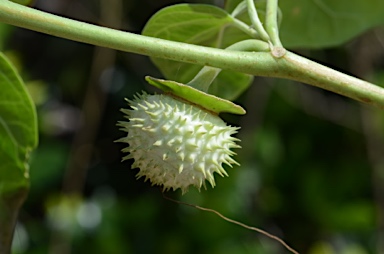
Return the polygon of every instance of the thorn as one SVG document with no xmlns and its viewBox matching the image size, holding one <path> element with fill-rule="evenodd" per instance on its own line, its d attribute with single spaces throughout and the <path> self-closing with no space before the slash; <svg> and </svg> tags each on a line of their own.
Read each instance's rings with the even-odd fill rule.
<svg viewBox="0 0 384 254">
<path fill-rule="evenodd" d="M 221 172 L 227 177 L 230 176 L 228 174 L 223 167 L 222 168 L 221 166 L 217 169 Z"/>
<path fill-rule="evenodd" d="M 141 107 L 142 109 L 147 110 L 149 110 L 147 109 L 149 108 L 144 105 L 138 103 L 137 105 Z"/>
<path fill-rule="evenodd" d="M 240 142 L 241 140 L 237 138 L 233 137 L 229 137 L 229 140 L 236 142 Z"/>
<path fill-rule="evenodd" d="M 183 170 L 183 164 L 180 165 L 178 170 L 179 174 L 181 174 Z"/>
<path fill-rule="evenodd" d="M 206 177 L 206 173 L 205 168 L 203 163 L 198 163 L 200 164 L 196 167 L 197 171 L 201 172 L 203 175 L 205 179 Z"/>
<path fill-rule="evenodd" d="M 147 111 L 147 110 L 144 112 L 153 117 L 155 117 L 159 116 L 159 113 L 155 112 Z"/>
<path fill-rule="evenodd" d="M 157 140 L 154 144 L 153 142 L 153 146 L 161 146 L 163 142 L 162 140 Z"/>
<path fill-rule="evenodd" d="M 184 162 L 185 156 L 184 152 L 180 152 L 182 153 L 179 153 L 179 156 L 182 162 L 183 160 Z M 180 149 L 181 151 L 181 148 Z"/>
<path fill-rule="evenodd" d="M 178 117 L 180 118 L 180 121 L 182 125 L 185 125 L 187 121 L 187 118 L 182 116 Z"/>
<path fill-rule="evenodd" d="M 154 108 L 155 106 L 155 105 L 148 102 L 149 101 L 144 101 L 146 105 L 150 108 Z"/>
<path fill-rule="evenodd" d="M 120 111 L 128 115 L 130 115 L 130 114 L 132 110 L 125 109 L 121 109 Z"/>
<path fill-rule="evenodd" d="M 200 117 L 201 110 L 198 110 L 196 114 L 193 116 L 196 117 L 198 120 Z M 191 105 L 191 107 L 192 107 L 192 106 Z"/>
<path fill-rule="evenodd" d="M 160 128 L 164 131 L 167 132 L 171 127 L 171 125 L 166 124 L 167 125 L 164 125 Z"/>
<path fill-rule="evenodd" d="M 173 108 L 168 104 L 165 105 L 167 110 L 173 112 L 174 112 Z M 177 105 L 176 108 L 177 110 Z M 175 111 L 176 111 L 176 110 L 175 109 Z"/>
<path fill-rule="evenodd" d="M 241 146 L 234 143 L 233 143 L 228 146 L 231 148 L 243 148 Z"/>
<path fill-rule="evenodd" d="M 167 142 L 168 147 L 169 146 L 173 146 L 173 145 L 175 141 L 175 139 L 173 138 Z"/>
<path fill-rule="evenodd" d="M 215 181 L 213 176 L 211 172 L 209 171 L 207 172 L 208 178 L 207 179 L 211 185 L 213 189 L 215 186 Z"/>
<path fill-rule="evenodd" d="M 129 120 L 132 121 L 143 122 L 146 120 L 142 118 L 130 118 Z"/>
<path fill-rule="evenodd" d="M 189 108 L 188 107 L 188 112 L 186 112 L 190 115 L 191 115 L 193 110 L 193 106 L 191 104 Z M 200 184 L 200 186 L 201 186 L 201 185 Z"/>
<path fill-rule="evenodd" d="M 224 159 L 223 158 L 223 163 L 227 164 L 229 167 L 233 168 L 232 164 L 228 161 L 229 157 Z"/>
<path fill-rule="evenodd" d="M 143 127 L 142 130 L 145 131 L 149 132 L 154 133 L 156 132 L 156 128 L 147 127 Z"/>
</svg>

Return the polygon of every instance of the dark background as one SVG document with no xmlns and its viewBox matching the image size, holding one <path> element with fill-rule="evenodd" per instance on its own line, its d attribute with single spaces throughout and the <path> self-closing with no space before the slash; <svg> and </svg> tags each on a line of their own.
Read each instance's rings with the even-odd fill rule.
<svg viewBox="0 0 384 254">
<path fill-rule="evenodd" d="M 144 75 L 162 77 L 147 57 L 99 48 L 1 24 L 1 48 L 19 69 L 37 106 L 39 120 L 40 144 L 32 156 L 30 194 L 20 214 L 14 241 L 14 253 L 267 253 L 287 253 L 285 249 L 274 240 L 224 221 L 215 215 L 171 202 L 163 198 L 160 189 L 135 178 L 138 169 L 130 169 L 130 161 L 121 163 L 123 144 L 113 142 L 124 135 L 116 126 L 117 121 L 124 120 L 119 108 L 128 107 L 123 98 L 132 98 L 133 94 L 142 90 L 153 91 L 144 81 Z M 242 166 L 227 170 L 231 177 L 224 178 L 216 177 L 217 186 L 200 192 L 192 189 L 182 197 L 180 191 L 166 193 L 173 198 L 214 209 L 233 219 L 261 228 L 282 238 L 301 253 L 320 254 L 346 253 L 351 254 L 384 253 L 384 192 L 384 119 L 383 112 L 328 92 L 286 80 L 256 78 L 254 84 L 236 101 L 247 109 L 248 115 L 242 116 L 222 115 L 230 125 L 242 126 L 238 136 L 242 141 L 237 157 Z M 121 0 L 41 1 L 33 3 L 35 8 L 86 22 L 139 33 L 151 15 L 161 8 L 181 1 Z M 377 27 L 338 47 L 319 50 L 291 49 L 295 52 L 342 71 L 384 85 L 384 30 Z M 213 1 L 220 6 L 223 1 Z"/>
</svg>

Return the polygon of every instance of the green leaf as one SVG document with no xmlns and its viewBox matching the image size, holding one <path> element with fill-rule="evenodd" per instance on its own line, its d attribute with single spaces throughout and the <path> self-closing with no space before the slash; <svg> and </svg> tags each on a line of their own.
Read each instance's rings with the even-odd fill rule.
<svg viewBox="0 0 384 254">
<path fill-rule="evenodd" d="M 146 81 L 150 84 L 164 91 L 165 92 L 170 93 L 176 96 L 192 103 L 198 105 L 207 110 L 217 114 L 222 113 L 228 113 L 244 115 L 246 112 L 241 106 L 237 105 L 232 102 L 228 100 L 223 99 L 210 94 L 205 93 L 190 86 L 180 83 L 174 81 L 168 80 L 157 79 L 149 76 L 146 76 Z"/>
<path fill-rule="evenodd" d="M 383 13 L 384 7 L 384 1 L 380 0 L 289 0 L 279 1 L 279 6 L 283 14 L 283 19 L 281 24 L 280 35 L 283 45 L 288 48 L 300 47 L 307 48 L 319 48 L 335 46 L 342 44 L 370 28 L 384 22 L 384 17 Z M 226 0 L 225 8 L 229 13 L 243 0 Z M 263 9 L 261 4 L 266 1 L 255 1 L 261 20 L 263 20 Z"/>
<path fill-rule="evenodd" d="M 148 22 L 143 30 L 142 34 L 150 36 L 175 41 L 220 48 L 224 48 L 237 41 L 238 37 L 230 37 L 226 40 L 222 40 L 227 36 L 221 36 L 221 33 L 225 31 L 225 27 L 232 24 L 233 20 L 231 16 L 223 10 L 214 6 L 201 4 L 178 4 L 163 9 L 156 13 Z M 220 97 L 231 100 L 235 99 L 242 92 L 248 87 L 253 79 L 253 77 L 242 73 L 234 72 L 222 71 L 218 76 L 211 86 L 208 92 Z M 198 73 L 202 66 L 181 63 L 173 61 L 156 58 L 152 58 L 152 60 L 166 78 L 171 80 L 175 80 L 182 83 L 188 83 Z M 249 38 L 240 32 L 244 39 Z"/>
<path fill-rule="evenodd" d="M 21 79 L 10 62 L 6 58 L 4 54 L 0 53 L 0 146 L 0 197 L 4 195 L 13 193 L 21 188 L 27 188 L 29 185 L 29 179 L 28 160 L 30 152 L 37 146 L 38 139 L 37 136 L 37 125 L 35 108 L 29 96 Z"/>
<path fill-rule="evenodd" d="M 342 44 L 368 29 L 384 21 L 384 17 L 383 13 L 384 7 L 384 1 L 380 0 L 300 0 L 286 0 L 278 2 L 283 14 L 283 20 L 280 34 L 282 42 L 285 47 L 294 47 L 317 48 L 334 46 Z"/>
</svg>

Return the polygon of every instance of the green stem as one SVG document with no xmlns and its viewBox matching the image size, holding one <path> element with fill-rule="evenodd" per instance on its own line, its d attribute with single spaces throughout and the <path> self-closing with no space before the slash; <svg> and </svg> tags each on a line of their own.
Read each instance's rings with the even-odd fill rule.
<svg viewBox="0 0 384 254">
<path fill-rule="evenodd" d="M 282 47 L 282 45 L 279 37 L 278 24 L 277 20 L 278 20 L 277 16 L 278 12 L 278 0 L 267 0 L 266 11 L 265 24 L 266 30 L 269 35 L 270 38 L 273 45 L 273 46 Z"/>
<path fill-rule="evenodd" d="M 186 84 L 188 85 L 199 90 L 207 93 L 210 86 L 214 80 L 218 75 L 221 71 L 221 69 L 209 66 L 204 66 L 194 78 L 189 82 Z"/>
<path fill-rule="evenodd" d="M 254 28 L 259 34 L 261 38 L 262 39 L 267 42 L 270 41 L 269 35 L 268 34 L 265 30 L 258 16 L 256 8 L 254 2 L 254 0 L 246 0 L 248 12 L 252 24 Z"/>
<path fill-rule="evenodd" d="M 247 5 L 245 1 L 241 1 L 243 2 L 240 2 L 232 12 L 231 15 L 233 17 L 235 17 L 241 14 L 246 11 L 247 7 Z"/>
<path fill-rule="evenodd" d="M 98 26 L 61 17 L 20 5 L 7 0 L 0 0 L 0 21 L 9 24 L 55 36 L 71 40 L 133 53 L 183 62 L 201 65 L 203 66 L 207 65 L 217 67 L 223 69 L 233 69 L 233 67 L 238 65 L 238 60 L 248 65 L 258 65 L 258 73 L 262 75 L 268 72 L 275 64 L 272 58 L 267 54 L 263 55 L 235 52 L 183 43 L 170 41 L 116 30 Z M 237 69 L 241 72 L 242 68 L 240 65 Z"/>
<path fill-rule="evenodd" d="M 313 85 L 354 99 L 358 101 L 373 105 L 378 107 L 384 110 L 384 90 L 383 88 L 362 80 L 342 73 L 314 62 L 310 60 L 287 51 L 285 55 L 280 59 L 282 63 L 278 65 L 283 69 L 284 76 L 283 74 L 282 77 Z"/>
<path fill-rule="evenodd" d="M 231 25 L 237 28 L 247 34 L 252 38 L 259 39 L 260 37 L 258 32 L 247 24 L 240 20 L 235 17 L 240 14 L 247 10 L 247 5 L 245 1 L 241 1 L 231 14 L 232 19 L 232 23 Z"/>
<path fill-rule="evenodd" d="M 287 78 L 323 88 L 384 109 L 384 89 L 364 81 L 352 77 L 326 67 L 289 52 L 280 58 L 273 57 L 270 52 L 242 52 L 218 49 L 164 40 L 101 27 L 56 16 L 13 3 L 7 0 L 0 0 L 0 21 L 9 24 L 68 39 L 91 44 L 134 53 L 205 66 L 210 66 L 222 69 L 227 69 L 259 76 Z"/>
<path fill-rule="evenodd" d="M 245 33 L 251 37 L 256 39 L 261 37 L 260 36 L 259 33 L 254 29 L 245 23 L 238 19 L 233 17 L 233 19 L 231 25 L 237 28 Z"/>
<path fill-rule="evenodd" d="M 204 66 L 199 72 L 188 84 L 188 85 L 204 92 L 208 92 L 209 87 L 217 76 L 218 76 L 222 69 L 209 66 Z M 249 39 L 235 43 L 226 48 L 226 50 L 239 51 L 246 51 L 265 52 L 269 52 L 269 44 L 263 41 L 253 39 Z"/>
</svg>

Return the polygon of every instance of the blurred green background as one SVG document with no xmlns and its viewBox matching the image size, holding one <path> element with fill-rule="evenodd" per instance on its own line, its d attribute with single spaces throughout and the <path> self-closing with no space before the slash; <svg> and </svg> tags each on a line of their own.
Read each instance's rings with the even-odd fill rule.
<svg viewBox="0 0 384 254">
<path fill-rule="evenodd" d="M 40 140 L 39 146 L 32 156 L 30 194 L 20 214 L 14 240 L 13 253 L 52 254 L 82 253 L 288 253 L 279 243 L 264 236 L 224 221 L 215 215 L 173 203 L 163 198 L 160 190 L 141 180 L 135 181 L 136 169 L 130 169 L 131 161 L 120 163 L 123 145 L 113 142 L 125 134 L 117 129 L 116 123 L 124 118 L 119 109 L 126 106 L 125 99 L 142 90 L 153 91 L 144 81 L 144 75 L 162 77 L 147 57 L 105 49 L 53 37 L 0 24 L 1 48 L 18 68 L 25 81 L 38 109 Z M 217 179 L 217 188 L 198 191 L 192 189 L 182 197 L 180 191 L 167 193 L 172 198 L 215 209 L 233 219 L 261 228 L 284 239 L 300 253 L 321 254 L 355 254 L 384 253 L 384 113 L 351 100 L 313 87 L 284 80 L 256 78 L 254 84 L 236 101 L 247 109 L 248 114 L 244 116 L 222 115 L 230 125 L 242 126 L 238 136 L 242 141 L 237 157 L 242 166 L 227 170 L 231 177 Z M 87 22 L 139 33 L 151 15 L 161 8 L 180 1 L 124 0 L 41 0 L 34 3 L 34 8 Z M 292 50 L 331 67 L 379 84 L 384 84 L 384 28 L 377 27 L 338 47 L 312 50 L 298 47 Z M 224 1 L 193 1 L 218 4 L 222 6 Z"/>
</svg>

